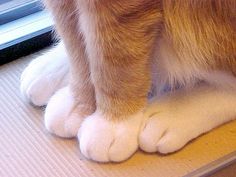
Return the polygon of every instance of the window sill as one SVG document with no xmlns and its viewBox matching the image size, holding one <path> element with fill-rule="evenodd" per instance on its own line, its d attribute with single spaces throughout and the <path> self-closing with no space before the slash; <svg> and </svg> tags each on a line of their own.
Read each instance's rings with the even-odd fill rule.
<svg viewBox="0 0 236 177">
<path fill-rule="evenodd" d="M 35 13 L 19 19 L 5 24 L 0 26 L 0 50 L 2 50 L 20 43 L 35 37 L 46 33 L 52 31 L 53 26 L 53 22 L 50 16 L 47 12 L 43 11 L 41 11 Z"/>
</svg>

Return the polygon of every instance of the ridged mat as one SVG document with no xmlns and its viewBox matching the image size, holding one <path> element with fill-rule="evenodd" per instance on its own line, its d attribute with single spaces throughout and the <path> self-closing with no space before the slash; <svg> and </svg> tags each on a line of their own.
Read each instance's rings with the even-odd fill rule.
<svg viewBox="0 0 236 177">
<path fill-rule="evenodd" d="M 0 66 L 0 177 L 90 177 L 88 176 L 98 177 L 174 177 L 186 175 L 206 165 L 235 151 L 236 149 L 236 121 L 226 124 L 199 138 L 191 142 L 182 150 L 173 154 L 164 156 L 159 154 L 146 154 L 140 151 L 127 161 L 119 164 L 112 163 L 104 164 L 95 163 L 87 160 L 82 156 L 79 149 L 78 142 L 74 139 L 63 139 L 50 135 L 45 129 L 43 123 L 43 109 L 34 107 L 26 102 L 22 97 L 19 90 L 19 78 L 21 73 L 25 67 L 31 60 L 33 56 L 29 56 L 5 65 Z"/>
</svg>

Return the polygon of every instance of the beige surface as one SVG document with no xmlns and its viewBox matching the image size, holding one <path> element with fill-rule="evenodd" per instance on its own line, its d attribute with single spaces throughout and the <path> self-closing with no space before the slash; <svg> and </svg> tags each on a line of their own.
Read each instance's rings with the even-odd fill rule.
<svg viewBox="0 0 236 177">
<path fill-rule="evenodd" d="M 236 150 L 236 121 L 227 124 L 199 138 L 191 143 L 182 150 L 177 153 L 165 156 L 157 154 L 145 154 L 139 151 L 130 159 L 124 163 L 116 164 L 100 164 L 89 161 L 82 157 L 79 150 L 77 141 L 73 139 L 69 140 L 57 138 L 48 134 L 43 125 L 43 112 L 38 108 L 33 107 L 22 100 L 19 90 L 19 76 L 23 69 L 30 60 L 26 58 L 0 67 L 0 177 L 71 177 L 84 176 L 122 177 L 126 176 L 139 177 L 166 177 L 175 177 L 184 175 L 201 167 L 219 158 Z"/>
</svg>

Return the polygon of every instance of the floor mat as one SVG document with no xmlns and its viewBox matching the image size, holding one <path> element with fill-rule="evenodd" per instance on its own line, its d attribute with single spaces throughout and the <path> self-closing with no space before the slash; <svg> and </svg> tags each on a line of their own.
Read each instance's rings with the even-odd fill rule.
<svg viewBox="0 0 236 177">
<path fill-rule="evenodd" d="M 36 176 L 41 177 L 86 177 L 90 176 L 99 177 L 163 177 L 174 177 L 187 175 L 196 170 L 231 153 L 236 150 L 236 121 L 224 125 L 214 130 L 209 133 L 198 138 L 190 143 L 182 150 L 176 153 L 170 155 L 148 154 L 139 151 L 131 158 L 125 162 L 116 164 L 117 163 L 102 164 L 96 163 L 85 159 L 80 153 L 78 142 L 74 139 L 63 139 L 50 135 L 45 129 L 43 123 L 43 108 L 36 108 L 26 102 L 21 96 L 19 89 L 19 78 L 22 71 L 32 58 L 31 55 L 0 67 L 0 177 L 32 177 Z"/>
</svg>

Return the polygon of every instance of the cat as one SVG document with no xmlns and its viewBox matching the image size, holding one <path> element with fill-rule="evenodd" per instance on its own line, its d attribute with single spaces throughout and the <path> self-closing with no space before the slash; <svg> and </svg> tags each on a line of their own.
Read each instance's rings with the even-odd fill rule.
<svg viewBox="0 0 236 177">
<path fill-rule="evenodd" d="M 61 137 L 78 137 L 81 153 L 89 159 L 100 162 L 121 162 L 132 156 L 139 147 L 146 152 L 159 152 L 165 154 L 174 152 L 182 148 L 191 140 L 226 122 L 236 119 L 236 0 L 191 0 L 187 1 L 179 0 L 114 0 L 45 0 L 45 4 L 53 16 L 57 33 L 58 33 L 62 41 L 56 46 L 30 63 L 21 76 L 21 91 L 29 101 L 38 106 L 47 105 L 45 112 L 45 127 L 52 133 Z"/>
</svg>

